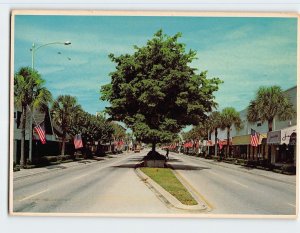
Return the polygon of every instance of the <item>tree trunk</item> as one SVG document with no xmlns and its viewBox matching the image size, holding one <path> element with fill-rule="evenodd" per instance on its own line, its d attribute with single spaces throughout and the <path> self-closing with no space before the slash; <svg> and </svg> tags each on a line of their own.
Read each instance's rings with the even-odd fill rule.
<svg viewBox="0 0 300 233">
<path fill-rule="evenodd" d="M 268 132 L 271 132 L 272 130 L 273 122 L 273 118 L 272 118 L 268 120 Z M 271 145 L 268 145 L 268 157 L 267 159 L 270 163 L 271 161 Z"/>
<path fill-rule="evenodd" d="M 64 155 L 65 151 L 65 141 L 66 137 L 67 136 L 63 135 L 62 140 L 62 144 L 61 155 Z"/>
<path fill-rule="evenodd" d="M 26 123 L 26 107 L 24 106 L 22 106 L 22 113 L 23 117 L 22 122 L 22 128 L 21 135 L 22 133 L 21 142 L 21 150 L 20 163 L 20 167 L 22 168 L 24 167 L 25 157 L 25 139 Z"/>
<path fill-rule="evenodd" d="M 154 140 L 152 143 L 152 151 L 155 152 L 156 142 Z"/>
<path fill-rule="evenodd" d="M 215 128 L 215 156 L 217 156 L 217 152 L 218 148 L 216 147 L 218 147 L 217 140 L 217 134 L 218 136 L 217 128 Z"/>
<path fill-rule="evenodd" d="M 226 150 L 227 148 L 226 153 L 226 157 L 228 157 L 230 153 L 230 127 L 227 127 L 227 146 Z"/>
</svg>

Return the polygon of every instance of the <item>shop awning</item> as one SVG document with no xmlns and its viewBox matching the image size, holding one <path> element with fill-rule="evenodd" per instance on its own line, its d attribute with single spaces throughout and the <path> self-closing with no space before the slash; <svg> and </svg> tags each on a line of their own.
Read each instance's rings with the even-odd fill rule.
<svg viewBox="0 0 300 233">
<path fill-rule="evenodd" d="M 286 145 L 295 143 L 296 135 L 296 126 L 292 126 L 281 130 L 276 131 L 268 132 L 267 143 L 270 144 L 286 144 Z M 293 140 L 290 140 L 291 139 Z"/>
<path fill-rule="evenodd" d="M 268 132 L 267 139 L 267 144 L 280 144 L 281 140 L 281 132 L 280 130 L 278 131 L 274 131 Z"/>
<path fill-rule="evenodd" d="M 259 136 L 259 144 L 258 142 L 259 145 L 264 144 L 266 144 L 267 138 L 267 133 L 260 133 Z"/>
<path fill-rule="evenodd" d="M 293 132 L 290 137 L 289 144 L 290 145 L 296 145 L 296 136 L 297 138 L 296 133 L 297 132 Z"/>
<path fill-rule="evenodd" d="M 250 143 L 250 135 L 242 135 L 240 136 L 236 136 L 232 138 L 232 145 L 249 145 Z"/>
<path fill-rule="evenodd" d="M 251 135 L 249 134 L 250 135 L 246 135 L 236 136 L 232 138 L 232 145 L 250 145 L 251 143 Z M 266 140 L 267 136 L 267 133 L 259 133 L 259 141 L 258 143 L 259 145 L 263 143 L 264 139 Z"/>
<path fill-rule="evenodd" d="M 295 135 L 296 133 L 296 126 L 291 126 L 293 127 L 286 128 L 281 130 L 281 140 L 280 144 L 290 144 L 290 140 L 291 136 L 295 138 L 294 136 L 297 136 Z"/>
</svg>

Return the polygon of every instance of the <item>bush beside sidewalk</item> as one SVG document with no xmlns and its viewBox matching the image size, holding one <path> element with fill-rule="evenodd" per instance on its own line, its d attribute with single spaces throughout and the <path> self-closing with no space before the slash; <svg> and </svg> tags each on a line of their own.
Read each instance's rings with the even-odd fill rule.
<svg viewBox="0 0 300 233">
<path fill-rule="evenodd" d="M 95 160 L 99 161 L 104 159 L 105 157 L 109 157 L 113 155 L 123 154 L 119 152 L 117 153 L 107 153 L 101 156 L 90 156 L 88 157 L 80 155 L 64 155 L 48 156 L 44 156 L 40 158 L 33 163 L 29 160 L 27 160 L 25 166 L 24 164 L 23 169 L 28 169 L 39 168 L 43 167 L 56 165 L 73 162 L 85 160 Z M 21 167 L 17 164 L 14 161 L 13 166 L 13 171 L 15 172 L 20 171 Z"/>
<path fill-rule="evenodd" d="M 220 158 L 220 156 L 216 156 L 208 155 L 205 156 L 201 154 L 185 154 L 183 155 L 203 158 L 208 160 L 212 160 L 217 162 L 221 162 L 231 164 L 238 165 L 250 168 L 254 168 L 267 171 L 274 171 L 272 172 L 288 175 L 296 175 L 296 166 L 292 164 L 272 164 L 267 160 L 250 160 L 239 158 L 234 158 L 230 157 L 224 158 Z"/>
</svg>

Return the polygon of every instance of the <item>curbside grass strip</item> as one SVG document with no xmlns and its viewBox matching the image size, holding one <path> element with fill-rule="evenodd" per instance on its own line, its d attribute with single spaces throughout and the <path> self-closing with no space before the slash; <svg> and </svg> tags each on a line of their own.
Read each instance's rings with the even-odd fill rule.
<svg viewBox="0 0 300 233">
<path fill-rule="evenodd" d="M 168 167 L 172 170 L 174 174 L 177 178 L 186 188 L 197 202 L 200 203 L 201 203 L 207 207 L 207 210 L 208 212 L 215 208 L 214 207 L 214 206 L 206 200 L 204 196 L 197 191 L 180 173 L 176 171 L 173 166 L 167 163 L 167 167 Z"/>
<path fill-rule="evenodd" d="M 150 190 L 154 192 L 159 199 L 169 207 L 171 207 L 182 210 L 190 212 L 206 212 L 208 209 L 204 202 L 197 197 L 195 198 L 194 194 L 192 194 L 192 195 L 198 203 L 197 205 L 187 205 L 183 204 L 172 195 L 164 189 L 148 176 L 140 170 L 138 166 L 137 165 L 135 171 L 138 176 L 146 185 Z M 182 185 L 186 187 L 184 184 Z"/>
</svg>

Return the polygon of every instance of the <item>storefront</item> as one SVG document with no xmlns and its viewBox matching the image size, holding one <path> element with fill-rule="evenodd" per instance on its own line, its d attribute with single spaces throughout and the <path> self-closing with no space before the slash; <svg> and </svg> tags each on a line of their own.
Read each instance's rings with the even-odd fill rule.
<svg viewBox="0 0 300 233">
<path fill-rule="evenodd" d="M 249 148 L 248 149 L 250 142 L 250 135 L 244 135 L 240 136 L 236 136 L 232 138 L 233 152 L 233 156 L 236 158 L 241 158 L 245 159 L 249 156 L 246 156 L 250 153 L 248 152 Z"/>
<path fill-rule="evenodd" d="M 286 128 L 281 130 L 281 152 L 279 155 L 279 160 L 283 162 L 290 163 L 294 163 L 295 165 L 296 159 L 296 126 L 291 126 L 293 127 Z"/>
<path fill-rule="evenodd" d="M 271 162 L 272 164 L 279 163 L 296 163 L 296 126 L 292 126 L 281 130 L 275 131 L 270 132 L 268 133 L 267 144 L 271 146 Z"/>
<path fill-rule="evenodd" d="M 258 145 L 257 147 L 251 146 L 251 135 L 247 135 L 237 136 L 233 137 L 232 141 L 233 149 L 233 156 L 237 158 L 241 158 L 251 160 L 255 160 L 262 159 L 266 158 L 267 154 L 266 142 L 267 134 L 265 133 L 260 133 L 259 136 L 259 140 Z"/>
</svg>

